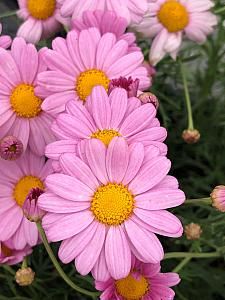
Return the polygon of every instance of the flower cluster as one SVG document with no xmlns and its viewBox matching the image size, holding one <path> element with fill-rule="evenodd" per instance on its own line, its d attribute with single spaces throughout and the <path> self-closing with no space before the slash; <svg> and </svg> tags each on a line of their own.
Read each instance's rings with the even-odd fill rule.
<svg viewBox="0 0 225 300">
<path fill-rule="evenodd" d="M 171 164 L 167 157 L 167 147 L 165 143 L 167 132 L 157 118 L 158 99 L 151 93 L 144 93 L 151 85 L 152 68 L 146 65 L 142 52 L 138 45 L 134 34 L 125 32 L 129 25 L 152 37 L 156 35 L 150 55 L 150 60 L 154 65 L 168 51 L 174 58 L 180 46 L 183 31 L 194 40 L 201 43 L 216 23 L 215 17 L 207 11 L 212 5 L 210 1 L 190 1 L 186 4 L 177 0 L 162 1 L 130 0 L 125 1 L 29 0 L 19 0 L 18 16 L 25 20 L 18 31 L 18 37 L 12 41 L 7 37 L 0 37 L 0 170 L 0 263 L 16 264 L 24 259 L 40 241 L 36 223 L 41 221 L 49 242 L 61 242 L 58 253 L 59 259 L 66 264 L 74 261 L 77 271 L 84 276 L 91 272 L 96 282 L 96 288 L 102 292 L 101 300 L 117 299 L 122 300 L 174 299 L 174 293 L 171 287 L 179 283 L 179 275 L 172 273 L 160 273 L 160 263 L 164 256 L 164 250 L 158 236 L 180 237 L 184 231 L 180 220 L 166 209 L 182 205 L 186 196 L 179 188 L 176 178 L 169 175 Z M 52 42 L 52 49 L 44 48 L 38 51 L 33 44 L 53 35 L 60 29 L 60 23 L 71 29 L 65 37 L 56 37 Z M 202 23 L 207 25 L 203 30 Z M 5 50 L 11 45 L 11 50 Z"/>
</svg>

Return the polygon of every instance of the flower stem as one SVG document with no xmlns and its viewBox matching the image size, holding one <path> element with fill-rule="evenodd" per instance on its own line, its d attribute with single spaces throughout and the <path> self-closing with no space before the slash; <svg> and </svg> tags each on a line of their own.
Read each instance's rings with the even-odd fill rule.
<svg viewBox="0 0 225 300">
<path fill-rule="evenodd" d="M 206 198 L 192 199 L 187 199 L 184 204 L 187 205 L 197 205 L 201 204 L 210 205 L 212 204 L 212 201 L 210 197 Z"/>
<path fill-rule="evenodd" d="M 1 14 L 0 15 L 0 19 L 3 18 L 5 18 L 16 15 L 17 11 L 11 11 Z"/>
<path fill-rule="evenodd" d="M 184 65 L 181 60 L 182 59 L 179 59 L 180 67 L 182 78 L 184 89 L 186 105 L 188 116 L 188 129 L 193 130 L 194 130 L 194 126 L 193 119 L 191 103 L 190 96 L 188 88 L 187 80 L 186 76 L 186 72 L 184 66 Z"/>
<path fill-rule="evenodd" d="M 225 11 L 225 6 L 222 7 L 214 11 L 215 14 L 219 14 Z"/>
<path fill-rule="evenodd" d="M 207 258 L 220 257 L 221 255 L 222 254 L 218 251 L 214 251 L 216 252 L 205 253 L 201 253 L 183 252 L 174 252 L 166 253 L 164 257 L 164 259 L 179 258 Z"/>
<path fill-rule="evenodd" d="M 62 278 L 69 286 L 75 290 L 80 293 L 91 297 L 94 299 L 96 299 L 99 295 L 99 293 L 93 292 L 88 291 L 80 287 L 73 283 L 63 270 L 57 260 L 49 244 L 45 233 L 43 228 L 41 224 L 41 222 L 37 222 L 36 224 L 46 250 L 52 262 L 59 274 Z"/>
<path fill-rule="evenodd" d="M 27 258 L 26 256 L 23 260 L 21 268 L 24 269 L 26 269 L 28 266 L 27 262 Z"/>
<path fill-rule="evenodd" d="M 189 263 L 191 261 L 192 257 L 187 257 L 183 259 L 177 266 L 177 267 L 174 268 L 172 272 L 179 273 L 183 267 Z"/>
</svg>

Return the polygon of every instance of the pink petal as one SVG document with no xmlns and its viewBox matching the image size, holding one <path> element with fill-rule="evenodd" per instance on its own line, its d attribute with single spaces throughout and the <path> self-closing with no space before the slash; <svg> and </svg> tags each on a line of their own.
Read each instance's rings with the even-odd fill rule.
<svg viewBox="0 0 225 300">
<path fill-rule="evenodd" d="M 75 259 L 86 247 L 89 244 L 93 237 L 98 227 L 98 223 L 96 222 L 92 222 L 89 226 L 82 231 L 76 235 L 68 239 L 62 241 L 61 245 L 59 249 L 59 254 L 58 252 L 59 257 L 63 263 L 68 263 Z"/>
<path fill-rule="evenodd" d="M 105 282 L 111 278 L 106 262 L 105 252 L 105 248 L 103 247 L 101 252 L 99 258 L 96 263 L 92 270 L 92 274 L 96 281 L 97 280 L 103 282 Z"/>
<path fill-rule="evenodd" d="M 129 185 L 129 188 L 133 193 L 135 195 L 143 193 L 151 189 L 152 188 L 162 180 L 167 174 L 170 169 L 171 165 L 170 161 L 165 157 L 158 157 L 151 159 L 147 164 L 143 165 L 136 177 L 133 179 Z M 151 174 L 150 178 L 149 174 Z"/>
<path fill-rule="evenodd" d="M 52 143 L 46 146 L 45 155 L 49 158 L 58 160 L 61 155 L 65 153 L 76 153 L 76 149 L 77 141 L 75 140 L 61 140 Z"/>
<path fill-rule="evenodd" d="M 42 22 L 33 18 L 30 17 L 20 26 L 17 32 L 17 36 L 22 37 L 28 42 L 35 44 L 39 42 L 40 41 L 43 29 L 42 26 Z"/>
<path fill-rule="evenodd" d="M 38 198 L 38 206 L 43 209 L 43 210 L 48 212 L 60 214 L 71 213 L 82 211 L 87 209 L 91 206 L 89 202 L 77 202 L 66 200 L 52 193 L 48 192 L 43 194 Z"/>
<path fill-rule="evenodd" d="M 124 117 L 125 113 L 127 109 L 127 103 L 128 101 L 127 96 L 127 92 L 123 89 L 119 88 L 115 88 L 111 93 L 109 97 L 109 99 L 111 106 L 111 118 L 110 127 L 115 129 L 119 128 L 119 126 Z"/>
<path fill-rule="evenodd" d="M 140 143 L 136 143 L 129 146 L 129 161 L 125 175 L 123 179 L 123 184 L 126 185 L 136 176 L 139 171 L 141 166 L 143 162 L 144 156 L 144 146 Z"/>
<path fill-rule="evenodd" d="M 68 200 L 75 201 L 89 201 L 91 195 L 92 195 L 93 191 L 86 185 L 77 179 L 67 175 L 61 174 L 50 174 L 46 179 L 46 183 L 45 181 L 47 188 L 51 191 L 55 193 L 59 196 Z"/>
<path fill-rule="evenodd" d="M 5 211 L 3 215 L 1 215 L 0 224 L 0 236 L 2 241 L 8 240 L 16 231 L 20 225 L 21 222 L 23 218 L 23 214 L 21 208 L 17 205 L 15 205 L 15 206 L 6 211 Z"/>
<path fill-rule="evenodd" d="M 98 180 L 104 184 L 108 184 L 108 177 L 106 169 L 106 148 L 104 144 L 100 141 L 96 139 L 91 139 L 86 142 L 85 147 L 85 151 L 89 166 L 91 169 L 93 173 L 98 179 Z"/>
<path fill-rule="evenodd" d="M 88 210 L 87 210 L 79 212 L 68 214 L 60 214 L 60 215 L 48 213 L 48 214 L 44 216 L 42 223 L 47 235 L 48 239 L 53 242 L 60 241 L 71 237 L 77 234 L 86 228 L 93 222 L 94 218 L 93 214 Z M 55 222 L 54 219 L 54 215 L 56 215 Z"/>
<path fill-rule="evenodd" d="M 105 248 L 106 261 L 107 263 L 108 269 L 112 277 L 117 280 L 120 279 L 127 277 L 130 272 L 131 268 L 131 253 L 127 239 L 122 227 L 120 226 L 111 226 L 107 234 Z"/>
<path fill-rule="evenodd" d="M 120 137 L 117 137 L 113 138 L 109 145 L 107 150 L 106 161 L 106 167 L 109 179 L 111 182 L 115 182 L 120 183 L 124 177 L 125 174 L 128 166 L 128 161 L 129 157 L 128 152 L 128 147 L 127 143 L 124 138 Z"/>
<path fill-rule="evenodd" d="M 123 136 L 128 137 L 137 133 L 146 128 L 151 121 L 155 116 L 156 115 L 156 111 L 153 105 L 151 104 L 145 104 L 133 111 L 125 120 L 121 126 L 120 131 L 121 132 Z"/>
<path fill-rule="evenodd" d="M 95 264 L 98 259 L 105 241 L 106 229 L 104 225 L 98 222 L 98 226 L 95 232 L 93 237 L 85 248 L 77 257 L 75 261 L 76 268 L 79 273 L 84 276 L 88 274 L 93 268 Z"/>
<path fill-rule="evenodd" d="M 60 164 L 62 168 L 63 171 L 67 174 L 76 178 L 86 185 L 92 190 L 95 191 L 99 185 L 98 181 L 90 169 L 81 159 L 77 157 L 73 154 L 63 154 L 60 158 Z"/>
<path fill-rule="evenodd" d="M 159 241 L 155 235 L 142 228 L 130 219 L 130 220 L 125 221 L 125 228 L 131 243 L 136 251 L 143 262 L 147 263 L 156 263 L 160 262 L 163 258 L 164 254 L 163 249 Z"/>
</svg>

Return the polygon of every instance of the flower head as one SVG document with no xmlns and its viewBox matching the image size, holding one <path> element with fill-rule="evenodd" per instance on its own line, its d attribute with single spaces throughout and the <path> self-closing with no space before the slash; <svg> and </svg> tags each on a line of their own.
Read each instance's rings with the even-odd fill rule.
<svg viewBox="0 0 225 300">
<path fill-rule="evenodd" d="M 8 135 L 14 136 L 23 143 L 24 152 L 29 144 L 32 151 L 39 155 L 43 155 L 46 144 L 55 140 L 50 128 L 52 117 L 42 111 L 41 107 L 42 99 L 35 91 L 37 76 L 39 72 L 43 71 L 47 68 L 43 62 L 42 57 L 43 53 L 42 51 L 38 52 L 32 44 L 26 44 L 22 38 L 15 38 L 12 44 L 12 47 L 10 52 L 4 49 L 0 49 L 0 104 L 1 124 L 0 139 Z"/>
<path fill-rule="evenodd" d="M 19 9 L 18 16 L 25 21 L 20 27 L 17 32 L 17 36 L 22 37 L 28 42 L 33 43 L 38 43 L 42 39 L 47 38 L 51 36 L 60 29 L 61 24 L 69 25 L 69 19 L 63 18 L 60 13 L 59 9 L 59 5 L 58 5 L 56 0 L 18 0 Z"/>
<path fill-rule="evenodd" d="M 10 240 L 4 242 L 0 242 L 0 264 L 4 264 L 13 265 L 20 263 L 27 255 L 31 254 L 32 250 L 30 246 L 27 245 L 23 248 L 19 250 L 16 250 L 13 245 L 13 243 L 11 239 L 8 239 Z"/>
<path fill-rule="evenodd" d="M 128 99 L 127 93 L 124 89 L 118 88 L 113 89 L 109 96 L 103 87 L 99 86 L 94 88 L 91 95 L 84 105 L 80 102 L 76 102 L 71 99 L 66 106 L 66 113 L 59 114 L 52 126 L 52 129 L 59 141 L 49 144 L 46 148 L 46 156 L 57 161 L 62 153 L 77 153 L 78 149 L 78 143 L 91 138 L 95 138 L 101 140 L 107 147 L 115 136 L 121 136 L 125 138 L 129 144 L 136 142 L 140 142 L 145 146 L 152 146 L 155 151 L 164 155 L 167 151 L 167 147 L 163 142 L 167 135 L 166 129 L 160 126 L 159 120 L 155 118 L 156 114 L 156 109 L 152 104 L 148 103 L 143 107 L 139 99 L 134 97 Z"/>
<path fill-rule="evenodd" d="M 131 77 L 140 79 L 140 83 L 139 88 L 142 90 L 148 87 L 150 82 L 148 77 L 146 68 L 142 66 L 143 56 L 140 50 L 128 54 L 128 43 L 124 40 L 117 41 L 116 36 L 111 33 L 107 33 L 102 36 L 97 28 L 90 28 L 79 33 L 72 31 L 68 33 L 66 40 L 58 38 L 53 41 L 53 50 L 47 50 L 45 53 L 45 60 L 49 70 L 40 74 L 38 80 L 39 85 L 36 90 L 47 97 L 42 105 L 42 109 L 55 115 L 65 110 L 66 103 L 70 100 L 80 100 L 84 103 L 91 92 L 94 86 L 101 85 L 107 92 L 111 80 L 122 76 L 127 78 Z"/>
<path fill-rule="evenodd" d="M 82 5 L 79 1 L 73 0 L 57 0 L 60 5 L 61 3 L 61 14 L 66 17 L 72 17 L 72 19 L 81 19 L 83 12 L 88 10 L 91 11 L 99 10 L 99 9 L 107 11 L 114 11 L 118 16 L 123 17 L 127 20 L 128 24 L 132 23 L 138 23 L 142 20 L 144 15 L 147 10 L 147 0 L 128 0 L 124 1 L 116 0 L 111 1 L 111 0 L 83 0 Z"/>
<path fill-rule="evenodd" d="M 135 27 L 137 31 L 141 32 L 144 36 L 153 38 L 155 37 L 151 47 L 149 56 L 150 62 L 154 65 L 158 63 L 163 58 L 166 53 L 170 54 L 172 58 L 176 59 L 177 54 L 181 46 L 183 32 L 190 39 L 200 44 L 205 42 L 207 35 L 213 32 L 213 28 L 217 23 L 217 17 L 208 10 L 214 5 L 212 1 L 208 0 L 203 1 L 201 0 L 191 0 L 187 1 L 177 0 L 148 0 L 149 4 L 148 12 L 141 24 Z"/>
<path fill-rule="evenodd" d="M 200 225 L 199 224 L 191 223 L 185 226 L 185 234 L 188 240 L 198 240 L 200 237 L 202 233 L 202 230 Z"/>
<path fill-rule="evenodd" d="M 112 278 L 106 281 L 96 281 L 95 285 L 98 290 L 102 291 L 100 298 L 102 300 L 137 300 L 162 299 L 166 299 L 170 300 L 174 299 L 175 293 L 170 287 L 177 285 L 180 281 L 179 275 L 175 273 L 160 273 L 160 264 L 145 264 L 137 260 L 133 259 L 131 271 L 127 277 L 119 280 L 115 280 Z"/>
<path fill-rule="evenodd" d="M 0 200 L 1 207 L 0 214 L 0 241 L 6 242 L 10 238 L 13 249 L 23 249 L 27 245 L 31 246 L 31 247 L 36 245 L 38 241 L 38 232 L 35 224 L 28 221 L 26 217 L 24 216 L 22 207 L 31 189 L 36 188 L 44 189 L 45 185 L 44 181 L 47 175 L 52 172 L 51 164 L 50 160 L 45 164 L 45 158 L 34 155 L 31 151 L 27 151 L 24 155 L 15 162 L 10 162 L 0 159 L 0 167 L 1 171 L 0 178 L 0 185 L 1 189 Z"/>
<path fill-rule="evenodd" d="M 16 273 L 15 277 L 16 281 L 19 286 L 28 286 L 32 284 L 34 280 L 35 276 L 35 274 L 31 268 L 29 267 L 25 268 L 23 268 L 18 270 Z"/>
<path fill-rule="evenodd" d="M 12 40 L 10 36 L 3 35 L 1 36 L 0 37 L 0 48 L 2 48 L 7 49 L 11 44 Z M 0 35 L 1 35 L 2 31 L 2 25 L 0 22 Z"/>
<path fill-rule="evenodd" d="M 212 205 L 220 211 L 223 212 L 225 212 L 225 187 L 224 185 L 220 185 L 220 186 L 215 187 L 211 194 L 212 204 Z"/>
<path fill-rule="evenodd" d="M 196 129 L 186 129 L 188 130 L 184 130 L 182 134 L 182 137 L 185 142 L 189 144 L 193 144 L 198 142 L 201 136 L 199 131 Z"/>
<path fill-rule="evenodd" d="M 25 201 L 22 207 L 23 209 L 24 214 L 27 218 L 29 221 L 34 222 L 41 220 L 45 213 L 44 211 L 39 208 L 38 203 L 38 199 L 40 195 L 44 193 L 43 189 L 41 189 L 38 187 L 36 188 L 32 188 L 27 196 Z"/>
<path fill-rule="evenodd" d="M 109 32 L 114 34 L 118 40 L 126 40 L 129 46 L 128 51 L 129 52 L 137 51 L 141 49 L 136 45 L 136 38 L 134 34 L 130 32 L 126 33 L 126 29 L 128 25 L 127 20 L 124 18 L 119 16 L 113 11 L 95 10 L 97 11 L 85 11 L 83 14 L 81 19 L 74 19 L 72 22 L 72 29 L 78 32 L 83 31 L 81 30 L 92 28 L 90 27 L 95 27 L 99 29 L 101 35 Z"/>
<path fill-rule="evenodd" d="M 148 103 L 152 103 L 155 107 L 157 110 L 159 106 L 159 102 L 158 98 L 152 93 L 150 92 L 146 92 L 144 93 L 143 93 L 138 96 L 139 100 L 142 100 L 140 101 L 144 104 Z"/>
<path fill-rule="evenodd" d="M 19 158 L 23 153 L 23 145 L 21 141 L 17 138 L 13 136 L 5 136 L 0 142 L 0 157 L 6 160 L 15 160 Z"/>
<path fill-rule="evenodd" d="M 131 253 L 145 263 L 158 263 L 163 257 L 163 249 L 155 233 L 172 237 L 182 236 L 182 226 L 179 220 L 172 214 L 165 209 L 179 205 L 185 200 L 184 193 L 178 189 L 177 181 L 173 177 L 167 176 L 170 166 L 170 162 L 165 156 L 161 156 L 151 147 L 147 149 L 140 143 L 134 143 L 129 146 L 123 137 L 114 137 L 107 148 L 99 139 L 90 139 L 82 143 L 79 156 L 69 153 L 61 155 L 59 162 L 63 172 L 50 175 L 46 180 L 47 192 L 39 197 L 39 206 L 48 212 L 41 221 L 49 241 L 62 241 L 59 251 L 59 256 L 63 263 L 68 263 L 75 259 L 76 268 L 82 275 L 87 274 L 92 270 L 95 277 L 107 279 L 111 276 L 117 280 L 128 276 L 131 268 Z"/>
</svg>

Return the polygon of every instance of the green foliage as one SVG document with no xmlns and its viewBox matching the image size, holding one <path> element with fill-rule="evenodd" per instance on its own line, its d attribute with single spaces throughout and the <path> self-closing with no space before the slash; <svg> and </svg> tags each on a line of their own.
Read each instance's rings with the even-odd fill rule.
<svg viewBox="0 0 225 300">
<path fill-rule="evenodd" d="M 151 90 L 159 97 L 160 101 L 159 117 L 162 123 L 168 130 L 168 137 L 167 142 L 169 150 L 169 157 L 172 161 L 172 174 L 178 178 L 181 186 L 188 198 L 208 197 L 214 186 L 225 183 L 225 99 L 224 94 L 225 78 L 224 74 L 225 66 L 224 27 L 222 23 L 222 16 L 225 17 L 225 11 L 221 16 L 220 23 L 215 33 L 202 47 L 188 41 L 184 43 L 180 56 L 185 65 L 188 75 L 188 82 L 191 98 L 195 128 L 201 132 L 201 138 L 198 144 L 191 145 L 185 144 L 181 137 L 182 131 L 187 128 L 187 116 L 184 98 L 184 93 L 179 64 L 167 57 L 157 65 L 157 73 Z M 42 245 L 39 245 L 34 251 L 30 258 L 30 265 L 36 273 L 36 279 L 30 287 L 23 288 L 18 286 L 14 280 L 14 275 L 18 267 L 0 267 L 0 300 L 14 299 L 19 300 L 44 300 L 58 299 L 62 300 L 77 299 L 88 299 L 85 297 L 77 294 L 62 281 L 53 267 Z M 189 252 L 212 252 L 225 245 L 225 219 L 224 215 L 205 205 L 195 206 L 187 205 L 173 210 L 180 218 L 184 225 L 194 222 L 201 225 L 203 233 L 199 241 L 189 241 L 184 237 L 177 239 L 161 238 L 166 252 L 182 251 Z M 200 259 L 193 259 L 181 269 L 180 274 L 182 282 L 176 289 L 176 300 L 220 300 L 225 299 L 225 265 L 223 257 L 220 258 Z M 93 281 L 91 277 L 82 277 L 76 273 L 74 265 L 61 266 L 74 282 L 89 290 L 93 290 Z M 171 271 L 182 259 L 166 259 L 162 264 L 162 271 Z M 11 32 L 15 34 L 15 28 L 11 25 L 18 26 L 16 17 L 11 17 L 3 20 Z M 145 40 L 139 42 L 147 56 L 149 45 Z M 224 1 L 215 1 L 217 9 L 223 6 Z M 13 9 L 13 1 L 2 1 L 5 3 L 11 2 L 9 7 Z M 54 250 L 56 254 L 58 245 L 54 245 Z"/>
</svg>

